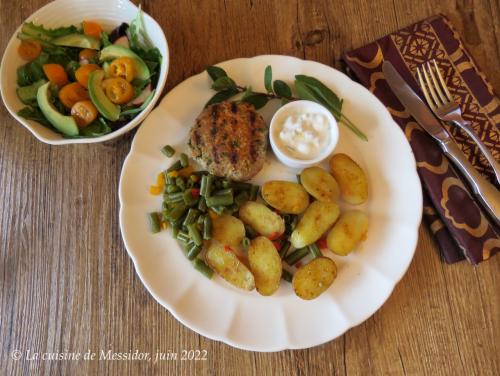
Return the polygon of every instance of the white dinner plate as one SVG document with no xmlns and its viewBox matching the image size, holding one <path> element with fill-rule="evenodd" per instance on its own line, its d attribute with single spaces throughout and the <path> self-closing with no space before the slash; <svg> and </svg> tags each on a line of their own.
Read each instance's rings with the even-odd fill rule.
<svg viewBox="0 0 500 376">
<path fill-rule="evenodd" d="M 338 276 L 332 286 L 317 299 L 309 301 L 299 299 L 288 282 L 283 281 L 278 291 L 272 297 L 264 297 L 255 292 L 238 290 L 216 275 L 211 281 L 195 270 L 169 231 L 153 234 L 149 232 L 146 214 L 160 209 L 162 197 L 149 195 L 148 186 L 155 183 L 157 174 L 166 168 L 175 158 L 167 159 L 159 150 L 166 144 L 172 145 L 178 153 L 186 150 L 188 131 L 207 101 L 214 93 L 210 88 L 211 80 L 205 72 L 187 79 L 167 94 L 160 104 L 147 118 L 136 134 L 129 154 L 124 163 L 119 187 L 120 209 L 120 225 L 125 245 L 139 276 L 150 293 L 182 323 L 202 335 L 238 348 L 256 351 L 274 351 L 312 347 L 334 339 L 373 315 L 389 297 L 397 282 L 402 278 L 412 259 L 416 247 L 422 210 L 422 195 L 414 157 L 406 138 L 383 105 L 374 95 L 339 71 L 320 63 L 284 56 L 267 55 L 231 60 L 219 64 L 239 85 L 249 85 L 256 91 L 264 91 L 263 80 L 265 66 L 272 65 L 274 78 L 292 82 L 295 74 L 304 74 L 316 77 L 344 99 L 343 112 L 366 133 L 370 141 L 364 142 L 340 124 L 340 138 L 335 152 L 346 152 L 363 167 L 369 179 L 369 199 L 366 205 L 357 206 L 369 214 L 370 225 L 366 240 L 348 257 L 338 257 L 326 252 L 338 265 Z M 259 183 L 272 179 L 294 180 L 297 172 L 281 165 L 268 150 L 266 165 L 252 181 Z M 270 103 L 261 111 L 267 123 L 280 103 Z"/>
</svg>

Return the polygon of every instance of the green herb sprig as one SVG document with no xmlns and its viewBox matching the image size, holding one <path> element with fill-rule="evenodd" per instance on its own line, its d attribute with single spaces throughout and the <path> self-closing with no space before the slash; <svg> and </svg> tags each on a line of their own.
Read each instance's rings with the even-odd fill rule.
<svg viewBox="0 0 500 376">
<path fill-rule="evenodd" d="M 335 93 L 320 81 L 313 77 L 305 75 L 295 75 L 294 88 L 296 96 L 293 95 L 292 90 L 286 82 L 272 79 L 272 68 L 270 65 L 265 68 L 264 75 L 264 85 L 267 92 L 254 92 L 251 87 L 240 86 L 228 76 L 224 69 L 216 66 L 209 66 L 206 70 L 213 82 L 211 88 L 217 92 L 207 103 L 206 106 L 224 101 L 230 99 L 238 94 L 243 93 L 240 101 L 252 104 L 258 109 L 263 108 L 271 99 L 278 99 L 283 104 L 296 100 L 309 100 L 320 104 L 327 108 L 337 120 L 346 126 L 362 140 L 368 141 L 366 135 L 348 118 L 342 112 L 342 108 L 343 100 L 338 97 Z"/>
</svg>

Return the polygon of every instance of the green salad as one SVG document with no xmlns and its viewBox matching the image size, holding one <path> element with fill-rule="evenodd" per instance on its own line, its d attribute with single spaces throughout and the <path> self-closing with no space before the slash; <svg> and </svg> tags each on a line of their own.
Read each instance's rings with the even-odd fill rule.
<svg viewBox="0 0 500 376">
<path fill-rule="evenodd" d="M 140 113 L 152 101 L 159 78 L 162 56 L 159 50 L 152 45 L 145 31 L 142 12 L 140 11 L 130 25 L 123 23 L 110 32 L 105 31 L 99 23 L 91 20 L 84 20 L 81 25 L 49 29 L 31 22 L 23 24 L 21 31 L 17 36 L 21 41 L 18 50 L 20 57 L 27 62 L 17 69 L 17 96 L 27 106 L 18 111 L 18 115 L 26 119 L 35 121 L 69 138 L 102 136 L 120 128 Z"/>
</svg>

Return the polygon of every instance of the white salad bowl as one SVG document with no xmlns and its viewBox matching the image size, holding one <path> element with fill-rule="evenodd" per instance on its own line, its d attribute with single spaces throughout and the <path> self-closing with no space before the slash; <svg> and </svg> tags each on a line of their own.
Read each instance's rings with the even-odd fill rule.
<svg viewBox="0 0 500 376">
<path fill-rule="evenodd" d="M 22 25 L 15 31 L 4 52 L 0 69 L 0 89 L 4 103 L 11 115 L 32 133 L 39 140 L 46 143 L 56 145 L 79 143 L 96 143 L 110 140 L 122 135 L 140 124 L 153 108 L 160 97 L 166 81 L 169 65 L 169 50 L 165 35 L 159 24 L 148 14 L 143 13 L 144 24 L 147 34 L 153 45 L 158 48 L 162 56 L 162 61 L 159 78 L 154 97 L 145 109 L 129 122 L 120 128 L 108 134 L 92 138 L 66 138 L 50 129 L 35 121 L 27 120 L 17 115 L 18 111 L 25 106 L 18 98 L 16 92 L 16 74 L 17 68 L 25 63 L 18 55 L 17 50 L 20 43 L 17 37 Z M 56 0 L 39 9 L 24 22 L 33 22 L 51 28 L 73 25 L 78 25 L 84 20 L 92 20 L 97 21 L 103 26 L 104 30 L 110 31 L 123 22 L 130 23 L 137 15 L 139 8 L 127 0 Z"/>
</svg>

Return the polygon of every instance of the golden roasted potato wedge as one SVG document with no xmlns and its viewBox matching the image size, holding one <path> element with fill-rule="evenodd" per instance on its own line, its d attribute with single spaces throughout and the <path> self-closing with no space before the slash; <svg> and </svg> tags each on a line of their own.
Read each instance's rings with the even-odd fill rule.
<svg viewBox="0 0 500 376">
<path fill-rule="evenodd" d="M 339 185 L 333 176 L 321 167 L 314 166 L 303 170 L 300 175 L 300 180 L 302 185 L 309 194 L 319 201 L 324 201 L 335 202 L 338 200 L 340 193 Z"/>
<path fill-rule="evenodd" d="M 225 245 L 229 245 L 233 247 L 237 247 L 240 246 L 242 240 L 245 236 L 245 230 L 243 222 L 237 218 L 233 216 L 225 214 L 227 215 L 217 216 L 212 220 L 212 238 L 220 242 Z"/>
<path fill-rule="evenodd" d="M 314 201 L 307 209 L 294 230 L 291 235 L 290 241 L 295 248 L 302 248 L 317 241 L 323 234 L 337 219 L 340 213 L 339 206 L 333 202 L 326 202 Z"/>
<path fill-rule="evenodd" d="M 332 174 L 339 184 L 342 198 L 348 203 L 353 204 L 360 204 L 366 201 L 368 197 L 368 184 L 366 175 L 360 166 L 348 156 L 344 154 L 335 154 L 330 160 L 330 169 Z"/>
<path fill-rule="evenodd" d="M 263 236 L 259 236 L 251 241 L 248 251 L 248 258 L 251 270 L 254 276 L 256 289 L 262 295 L 267 296 L 271 295 L 279 288 L 282 271 L 282 263 L 278 252 L 272 242 L 267 238 Z"/>
<path fill-rule="evenodd" d="M 228 282 L 239 288 L 250 291 L 255 288 L 255 281 L 253 275 L 246 265 L 242 263 L 229 247 L 215 240 L 210 240 L 206 251 L 205 258 L 209 266 L 218 274 Z"/>
<path fill-rule="evenodd" d="M 344 256 L 350 253 L 356 246 L 359 242 L 365 238 L 368 227 L 368 217 L 365 213 L 355 210 L 353 211 L 348 211 L 342 214 L 337 222 L 330 231 L 327 237 L 327 244 L 329 249 L 337 255 Z"/>
<path fill-rule="evenodd" d="M 285 224 L 283 218 L 271 210 L 263 204 L 252 201 L 248 201 L 240 207 L 239 214 L 240 219 L 245 223 L 251 226 L 255 231 L 261 235 L 268 237 L 276 238 L 285 232 Z"/>
<path fill-rule="evenodd" d="M 305 300 L 311 300 L 317 297 L 329 288 L 337 276 L 337 268 L 334 261 L 326 257 L 318 257 L 299 269 L 295 274 L 292 281 L 292 285 L 296 295 Z"/>
<path fill-rule="evenodd" d="M 306 209 L 309 204 L 309 197 L 306 191 L 301 185 L 293 182 L 285 181 L 267 181 L 262 187 L 262 197 L 269 205 L 281 212 L 292 214 L 299 214 L 306 210 Z"/>
</svg>

